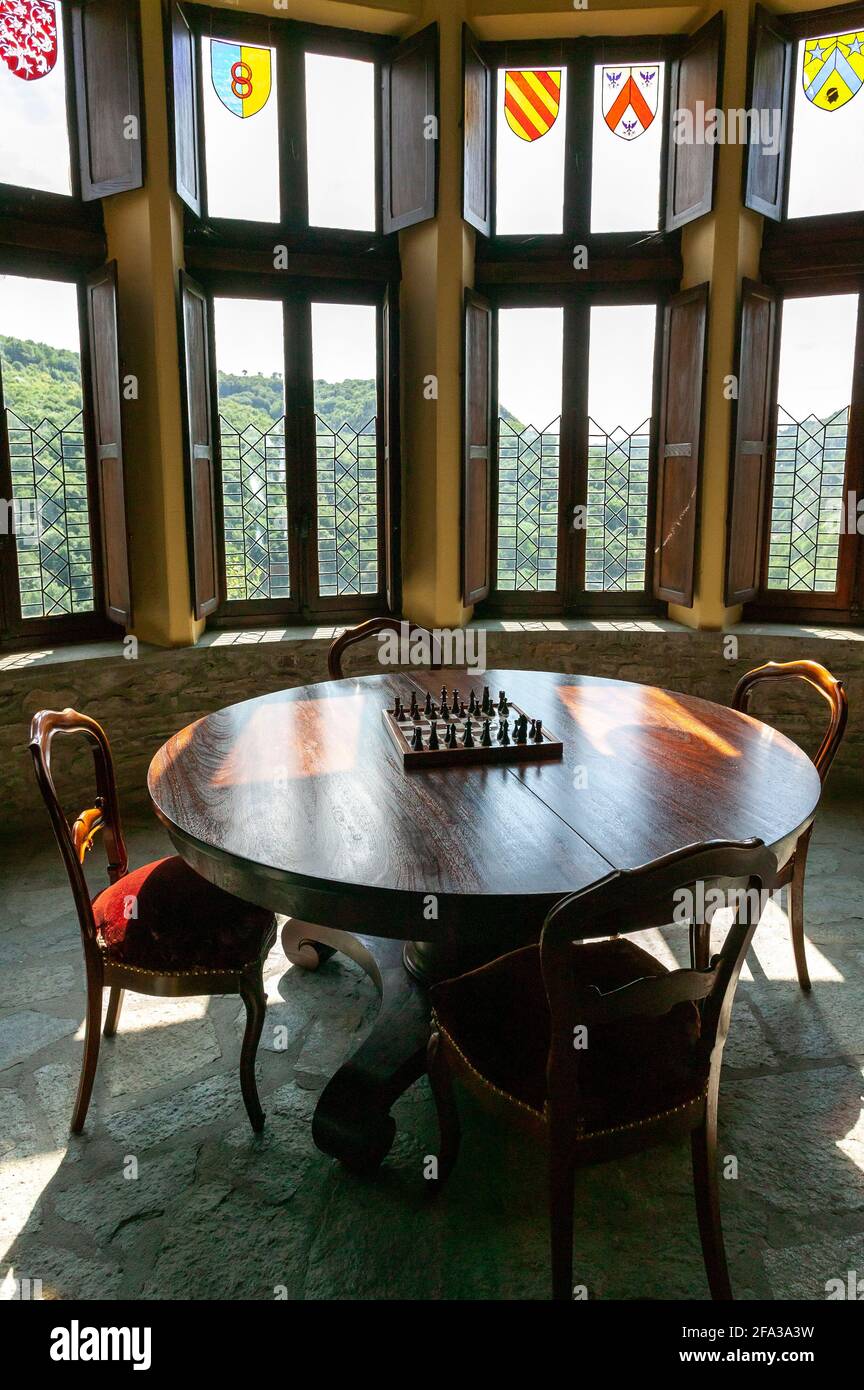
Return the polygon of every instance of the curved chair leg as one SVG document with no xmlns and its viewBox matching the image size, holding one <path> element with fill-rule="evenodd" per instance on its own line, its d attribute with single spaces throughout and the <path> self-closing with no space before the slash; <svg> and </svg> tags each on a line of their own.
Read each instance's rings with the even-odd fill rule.
<svg viewBox="0 0 864 1390">
<path fill-rule="evenodd" d="M 240 983 L 239 991 L 245 1005 L 247 1017 L 241 1052 L 240 1070 L 241 1090 L 251 1125 L 255 1132 L 260 1132 L 264 1129 L 265 1115 L 260 1104 L 255 1075 L 255 1062 L 266 1011 L 266 999 L 261 972 L 255 977 L 244 976 Z"/>
<path fill-rule="evenodd" d="M 811 984 L 807 962 L 804 932 L 804 889 L 807 853 L 810 839 L 809 835 L 802 836 L 796 847 L 792 876 L 789 886 L 789 918 L 794 956 L 799 984 L 802 990 L 807 991 L 811 990 Z"/>
<path fill-rule="evenodd" d="M 716 1100 L 709 1099 L 703 1123 L 691 1133 L 692 1162 L 695 1200 L 704 1261 L 712 1299 L 722 1301 L 733 1299 L 725 1251 L 721 1219 L 717 1170 L 717 1123 Z"/>
<path fill-rule="evenodd" d="M 124 991 L 122 987 L 113 984 L 110 988 L 109 1003 L 104 1024 L 103 1035 L 107 1038 L 114 1037 L 118 1027 L 124 995 Z"/>
<path fill-rule="evenodd" d="M 429 1181 L 433 1191 L 439 1191 L 450 1176 L 458 1154 L 461 1137 L 461 1129 L 453 1089 L 452 1078 L 445 1054 L 445 1046 L 438 1031 L 431 1033 L 427 1051 L 427 1065 L 430 1084 L 436 1107 L 440 1133 L 437 1177 Z"/>
<path fill-rule="evenodd" d="M 552 1280 L 552 1296 L 555 1301 L 572 1301 L 573 1293 L 573 1228 L 575 1197 L 575 1165 L 569 1156 L 557 1153 L 550 1137 L 549 1174 L 549 1202 Z"/>
<path fill-rule="evenodd" d="M 103 982 L 101 972 L 93 968 L 87 968 L 87 998 L 84 1047 L 81 1072 L 71 1125 L 71 1132 L 78 1135 L 82 1132 L 89 1106 L 98 1061 L 102 1020 L 102 1002 Z"/>
</svg>

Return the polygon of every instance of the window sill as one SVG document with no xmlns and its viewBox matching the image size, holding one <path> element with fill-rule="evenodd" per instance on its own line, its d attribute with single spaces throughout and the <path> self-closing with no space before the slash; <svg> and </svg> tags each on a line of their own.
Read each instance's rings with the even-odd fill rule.
<svg viewBox="0 0 864 1390">
<path fill-rule="evenodd" d="M 533 639 L 540 633 L 554 641 L 567 634 L 620 634 L 629 633 L 697 640 L 720 639 L 727 636 L 858 643 L 864 643 L 864 629 L 764 623 L 742 623 L 719 632 L 705 632 L 661 618 L 629 619 L 604 618 L 578 619 L 488 619 L 473 620 L 468 630 L 505 635 L 512 640 L 518 635 Z M 164 660 L 171 651 L 180 660 L 193 653 L 214 648 L 232 648 L 256 645 L 283 645 L 288 647 L 309 643 L 321 644 L 325 649 L 343 629 L 344 625 L 295 626 L 207 630 L 196 645 L 170 649 L 143 643 L 139 644 L 136 661 Z M 127 651 L 122 640 L 98 642 L 76 643 L 54 648 L 42 643 L 0 656 L 0 675 L 19 671 L 76 665 L 84 662 L 125 659 Z"/>
</svg>

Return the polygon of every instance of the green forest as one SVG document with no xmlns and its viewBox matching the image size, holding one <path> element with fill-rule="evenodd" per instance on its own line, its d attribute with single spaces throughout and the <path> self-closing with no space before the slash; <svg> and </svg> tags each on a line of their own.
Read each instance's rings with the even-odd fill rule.
<svg viewBox="0 0 864 1390">
<path fill-rule="evenodd" d="M 71 350 L 54 348 L 46 344 L 0 335 L 0 363 L 5 406 L 30 425 L 38 425 L 44 418 L 60 428 L 82 409 L 81 379 L 79 355 Z M 217 375 L 220 414 L 237 430 L 242 430 L 251 424 L 264 432 L 285 413 L 281 376 L 227 374 L 220 371 Z M 377 414 L 375 381 L 364 379 L 348 379 L 338 382 L 319 380 L 314 381 L 315 410 L 328 426 L 336 431 L 346 424 L 357 432 Z M 502 408 L 500 415 L 519 431 L 522 427 L 507 410 Z"/>
</svg>

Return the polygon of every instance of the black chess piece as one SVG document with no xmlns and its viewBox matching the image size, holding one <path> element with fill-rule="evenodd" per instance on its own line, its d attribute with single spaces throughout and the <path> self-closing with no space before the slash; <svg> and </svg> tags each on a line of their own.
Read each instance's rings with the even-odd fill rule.
<svg viewBox="0 0 864 1390">
<path fill-rule="evenodd" d="M 419 708 L 416 693 L 413 689 L 411 695 L 410 712 L 411 718 L 416 720 L 419 716 Z"/>
<path fill-rule="evenodd" d="M 523 713 L 515 719 L 514 728 L 514 739 L 517 744 L 522 744 L 527 742 L 528 734 L 528 717 Z"/>
<path fill-rule="evenodd" d="M 427 690 L 424 707 L 424 712 L 427 718 L 431 715 L 432 704 L 431 697 L 431 693 Z"/>
<path fill-rule="evenodd" d="M 442 692 L 442 701 L 440 709 L 440 718 L 446 722 L 450 717 L 450 709 L 447 702 L 446 695 L 446 688 Z"/>
<path fill-rule="evenodd" d="M 544 737 L 542 727 L 542 719 L 538 718 L 535 722 L 535 728 L 532 737 L 535 742 L 541 743 L 544 741 Z"/>
<path fill-rule="evenodd" d="M 447 703 L 447 688 L 442 686 L 441 693 L 441 699 L 442 705 Z"/>
<path fill-rule="evenodd" d="M 438 708 L 436 703 L 432 701 L 430 706 L 429 715 L 430 722 L 435 722 L 438 717 Z"/>
<path fill-rule="evenodd" d="M 423 733 L 422 726 L 419 722 L 414 725 L 413 737 L 411 744 L 412 750 L 417 751 L 422 751 L 424 747 L 423 740 Z"/>
<path fill-rule="evenodd" d="M 502 746 L 511 744 L 509 729 L 509 719 L 505 717 L 499 719 L 498 737 L 498 741 Z"/>
<path fill-rule="evenodd" d="M 446 748 L 457 748 L 457 732 L 455 723 L 450 722 L 448 725 L 446 739 Z"/>
<path fill-rule="evenodd" d="M 497 708 L 499 716 L 503 718 L 507 716 L 509 712 L 509 704 L 507 700 L 505 691 L 501 690 L 499 693 L 499 699 Z"/>
<path fill-rule="evenodd" d="M 468 715 L 464 701 L 460 701 L 459 712 L 459 718 L 465 719 Z"/>
<path fill-rule="evenodd" d="M 465 722 L 462 743 L 462 747 L 471 748 L 475 746 L 475 742 L 472 728 L 471 719 L 467 718 Z"/>
<path fill-rule="evenodd" d="M 401 721 L 404 717 L 404 710 L 399 697 L 397 696 L 395 700 L 394 715 L 397 721 Z"/>
<path fill-rule="evenodd" d="M 437 751 L 440 747 L 438 736 L 438 728 L 436 719 L 432 719 L 430 723 L 430 732 L 427 746 L 430 751 Z"/>
<path fill-rule="evenodd" d="M 481 708 L 481 713 L 487 715 L 491 713 L 491 704 L 488 686 L 484 686 Z"/>
<path fill-rule="evenodd" d="M 476 715 L 478 712 L 478 708 L 475 694 L 473 690 L 470 693 L 468 709 L 469 715 Z"/>
<path fill-rule="evenodd" d="M 481 747 L 492 747 L 491 728 L 491 722 L 488 717 L 484 719 L 480 742 Z"/>
<path fill-rule="evenodd" d="M 455 714 L 459 710 L 461 699 L 458 688 L 454 687 L 451 696 L 451 707 Z"/>
</svg>

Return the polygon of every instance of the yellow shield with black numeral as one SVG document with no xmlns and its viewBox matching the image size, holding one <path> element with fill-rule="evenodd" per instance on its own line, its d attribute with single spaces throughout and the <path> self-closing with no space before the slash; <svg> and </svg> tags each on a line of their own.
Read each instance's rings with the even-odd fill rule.
<svg viewBox="0 0 864 1390">
<path fill-rule="evenodd" d="M 854 98 L 864 83 L 864 31 L 806 40 L 803 73 L 803 87 L 808 100 L 818 108 L 827 111 L 839 109 Z"/>
<path fill-rule="evenodd" d="M 522 140 L 531 141 L 539 139 L 549 131 L 557 119 L 560 104 L 561 82 L 561 71 L 535 70 L 507 70 L 505 76 L 504 110 L 507 123 L 513 132 Z"/>
</svg>

